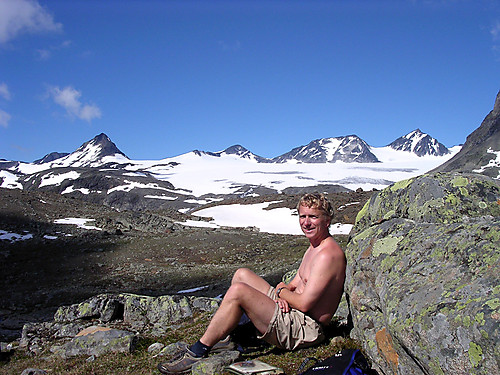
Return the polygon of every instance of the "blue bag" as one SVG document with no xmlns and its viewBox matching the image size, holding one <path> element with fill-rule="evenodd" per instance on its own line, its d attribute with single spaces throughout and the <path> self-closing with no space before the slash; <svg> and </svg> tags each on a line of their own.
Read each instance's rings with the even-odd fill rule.
<svg viewBox="0 0 500 375">
<path fill-rule="evenodd" d="M 377 374 L 377 371 L 371 369 L 366 359 L 358 349 L 345 349 L 333 356 L 320 361 L 312 357 L 305 359 L 299 368 L 299 375 L 368 375 Z M 314 365 L 303 372 L 304 368 L 313 360 Z"/>
</svg>

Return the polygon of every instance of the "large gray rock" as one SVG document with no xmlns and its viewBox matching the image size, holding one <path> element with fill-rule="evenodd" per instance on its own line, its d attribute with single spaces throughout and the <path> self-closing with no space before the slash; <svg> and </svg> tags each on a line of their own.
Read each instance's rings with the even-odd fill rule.
<svg viewBox="0 0 500 375">
<path fill-rule="evenodd" d="M 103 294 L 92 297 L 82 303 L 59 307 L 54 316 L 54 321 L 49 322 L 24 324 L 20 346 L 27 349 L 34 354 L 39 354 L 44 346 L 53 341 L 62 340 L 67 342 L 55 348 L 54 352 L 65 357 L 76 355 L 71 353 L 81 350 L 81 354 L 98 355 L 100 349 L 109 351 L 108 336 L 117 332 L 105 333 L 97 333 L 93 336 L 79 338 L 78 333 L 94 325 L 118 325 L 126 329 L 119 332 L 128 330 L 154 336 L 161 336 L 171 329 L 175 328 L 175 324 L 182 319 L 192 317 L 194 312 L 198 311 L 213 312 L 218 308 L 220 301 L 214 298 L 189 296 L 169 295 L 154 297 L 123 293 L 125 294 Z M 112 338 L 117 345 L 125 345 L 125 352 L 131 347 L 133 338 L 125 334 L 123 338 Z M 114 348 L 112 351 L 121 351 Z M 96 340 L 91 341 L 94 336 Z M 106 335 L 102 339 L 101 335 Z"/>
<path fill-rule="evenodd" d="M 59 307 L 54 316 L 54 322 L 71 322 L 80 320 L 97 319 L 104 323 L 119 319 L 121 319 L 133 329 L 141 331 L 149 329 L 160 335 L 173 323 L 193 315 L 193 311 L 216 311 L 220 302 L 214 298 L 171 295 L 167 295 L 155 297 L 122 293 L 124 294 L 103 294 L 90 298 L 82 303 Z"/>
<path fill-rule="evenodd" d="M 73 339 L 61 346 L 55 346 L 50 350 L 63 358 L 68 358 L 81 355 L 98 356 L 107 353 L 131 353 L 135 348 L 136 336 L 131 332 L 103 327 L 92 326 L 78 333 Z"/>
<path fill-rule="evenodd" d="M 239 351 L 227 351 L 219 354 L 214 355 L 202 360 L 194 365 L 191 371 L 191 375 L 210 375 L 223 374 L 225 367 L 235 362 L 239 359 L 240 355 Z"/>
<path fill-rule="evenodd" d="M 500 358 L 499 323 L 500 289 L 500 187 L 498 181 L 482 175 L 449 173 L 423 176 L 394 184 L 373 196 L 359 213 L 346 250 L 348 262 L 346 290 L 350 297 L 350 305 L 354 326 L 351 335 L 360 341 L 379 372 L 385 374 L 489 374 L 498 373 Z"/>
</svg>

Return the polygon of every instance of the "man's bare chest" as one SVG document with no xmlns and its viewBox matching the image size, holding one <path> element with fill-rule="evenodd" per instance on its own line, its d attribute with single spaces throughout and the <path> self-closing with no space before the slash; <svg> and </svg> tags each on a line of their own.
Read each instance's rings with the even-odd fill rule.
<svg viewBox="0 0 500 375">
<path fill-rule="evenodd" d="M 305 287 L 310 277 L 312 266 L 314 254 L 312 254 L 309 250 L 304 256 L 303 260 L 300 267 L 299 268 L 299 274 L 300 280 L 303 285 L 301 286 Z"/>
</svg>

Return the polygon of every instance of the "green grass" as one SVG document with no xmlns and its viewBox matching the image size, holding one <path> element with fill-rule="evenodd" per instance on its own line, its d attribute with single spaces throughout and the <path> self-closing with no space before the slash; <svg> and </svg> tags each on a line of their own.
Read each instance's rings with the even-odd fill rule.
<svg viewBox="0 0 500 375">
<path fill-rule="evenodd" d="M 180 341 L 191 343 L 195 341 L 201 336 L 209 321 L 211 315 L 207 313 L 202 313 L 179 324 L 175 329 L 170 330 L 163 338 L 140 337 L 134 351 L 129 354 L 109 354 L 100 356 L 90 360 L 88 356 L 82 356 L 64 360 L 53 355 L 50 351 L 50 346 L 45 347 L 42 353 L 36 356 L 28 355 L 24 350 L 18 349 L 8 361 L 0 362 L 0 374 L 19 374 L 27 368 L 43 369 L 49 374 L 92 375 L 134 374 L 138 375 L 159 374 L 156 368 L 157 364 L 163 361 L 165 357 L 158 357 L 154 358 L 153 354 L 148 353 L 147 349 L 153 342 L 160 342 L 166 345 Z M 358 344 L 348 337 L 332 340 L 333 336 L 341 331 L 334 329 L 328 333 L 328 339 L 322 344 L 316 347 L 289 352 L 270 347 L 266 347 L 259 352 L 249 355 L 243 358 L 257 358 L 265 362 L 282 368 L 286 374 L 296 374 L 300 365 L 305 358 L 310 357 L 321 359 L 331 356 L 342 348 L 359 348 Z"/>
</svg>

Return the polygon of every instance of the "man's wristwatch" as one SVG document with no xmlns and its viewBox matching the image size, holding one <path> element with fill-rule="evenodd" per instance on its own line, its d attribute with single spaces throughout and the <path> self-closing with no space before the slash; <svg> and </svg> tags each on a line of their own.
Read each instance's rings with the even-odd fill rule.
<svg viewBox="0 0 500 375">
<path fill-rule="evenodd" d="M 280 298 L 280 293 L 283 289 L 287 289 L 285 287 L 281 287 L 277 289 L 276 294 L 277 297 Z"/>
</svg>

